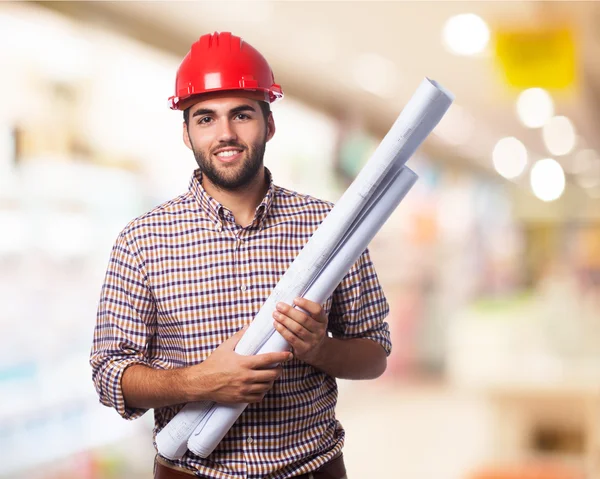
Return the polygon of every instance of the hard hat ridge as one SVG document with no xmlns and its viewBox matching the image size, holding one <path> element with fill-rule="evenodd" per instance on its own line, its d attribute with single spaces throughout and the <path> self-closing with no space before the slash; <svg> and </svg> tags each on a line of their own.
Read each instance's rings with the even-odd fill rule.
<svg viewBox="0 0 600 479">
<path fill-rule="evenodd" d="M 241 38 L 229 32 L 217 32 L 201 36 L 199 40 L 193 44 L 179 67 L 176 77 L 175 94 L 169 98 L 170 109 L 179 110 L 184 109 L 187 100 L 198 95 L 211 92 L 237 90 L 259 92 L 264 93 L 264 101 L 271 103 L 283 97 L 281 86 L 275 83 L 273 72 L 263 55 Z"/>
</svg>

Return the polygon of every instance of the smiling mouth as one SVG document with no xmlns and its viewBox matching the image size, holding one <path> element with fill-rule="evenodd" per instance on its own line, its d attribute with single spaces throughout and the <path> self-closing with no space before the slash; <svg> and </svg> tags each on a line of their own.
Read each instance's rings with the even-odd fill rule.
<svg viewBox="0 0 600 479">
<path fill-rule="evenodd" d="M 214 155 L 215 156 L 220 160 L 224 162 L 229 162 L 233 161 L 237 159 L 242 155 L 243 150 L 237 149 L 235 150 L 227 150 L 219 152 Z"/>
</svg>

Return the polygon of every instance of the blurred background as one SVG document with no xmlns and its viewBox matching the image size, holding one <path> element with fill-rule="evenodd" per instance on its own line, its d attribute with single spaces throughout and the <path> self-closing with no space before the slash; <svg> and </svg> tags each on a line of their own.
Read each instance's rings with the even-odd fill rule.
<svg viewBox="0 0 600 479">
<path fill-rule="evenodd" d="M 0 2 L 0 334 L 0 478 L 136 479 L 152 477 L 152 414 L 130 423 L 97 402 L 88 361 L 97 304 L 111 246 L 128 220 L 185 191 L 196 162 L 181 141 L 181 114 L 167 108 L 179 62 L 202 33 L 232 30 L 265 54 L 287 96 L 273 107 L 277 130 L 264 158 L 277 184 L 335 202 L 360 170 L 425 75 L 456 93 L 456 103 L 409 164 L 421 178 L 369 247 L 391 307 L 389 322 L 395 347 L 384 376 L 374 382 L 340 382 L 339 418 L 347 430 L 345 455 L 350 478 L 471 479 L 600 479 L 600 61 L 600 4 L 593 2 L 342 2 L 248 2 Z"/>
</svg>

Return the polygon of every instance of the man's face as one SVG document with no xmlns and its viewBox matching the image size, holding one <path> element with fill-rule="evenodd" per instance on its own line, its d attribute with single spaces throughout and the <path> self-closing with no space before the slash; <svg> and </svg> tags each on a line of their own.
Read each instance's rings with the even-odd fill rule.
<svg viewBox="0 0 600 479">
<path fill-rule="evenodd" d="M 204 97 L 190 108 L 188 125 L 184 124 L 184 142 L 193 152 L 200 169 L 208 180 L 219 189 L 228 190 L 241 190 L 262 172 L 265 143 L 271 139 L 276 129 L 271 114 L 266 122 L 258 101 L 248 97 L 230 93 L 222 93 Z"/>
</svg>

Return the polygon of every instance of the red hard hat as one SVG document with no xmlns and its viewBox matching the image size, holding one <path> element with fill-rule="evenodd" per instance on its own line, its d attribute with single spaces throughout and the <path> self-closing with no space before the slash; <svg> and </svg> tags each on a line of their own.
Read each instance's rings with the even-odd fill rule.
<svg viewBox="0 0 600 479">
<path fill-rule="evenodd" d="M 183 60 L 177 72 L 175 91 L 175 95 L 169 98 L 169 105 L 171 109 L 182 110 L 182 103 L 193 96 L 209 92 L 235 90 L 241 90 L 263 92 L 265 97 L 265 101 L 272 102 L 283 97 L 283 92 L 280 86 L 274 82 L 274 75 L 269 65 L 263 56 L 254 48 L 239 37 L 227 32 L 218 33 L 202 35 L 199 40 L 192 45 L 190 50 Z"/>
</svg>

